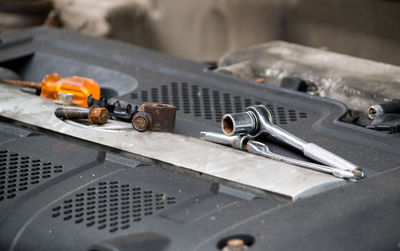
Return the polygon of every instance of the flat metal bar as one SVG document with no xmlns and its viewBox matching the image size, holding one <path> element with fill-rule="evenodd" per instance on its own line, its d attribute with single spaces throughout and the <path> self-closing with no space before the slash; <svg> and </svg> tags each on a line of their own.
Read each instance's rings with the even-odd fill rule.
<svg viewBox="0 0 400 251">
<path fill-rule="evenodd" d="M 131 125 L 125 122 L 113 121 L 104 125 L 85 125 L 74 122 L 60 120 L 54 114 L 55 109 L 60 106 L 53 101 L 23 92 L 14 86 L 0 85 L 0 115 L 17 121 L 63 134 L 75 137 L 161 161 L 192 170 L 239 183 L 281 195 L 293 200 L 322 192 L 347 182 L 330 175 L 302 168 L 281 162 L 268 159 L 263 157 L 204 141 L 195 138 L 177 134 L 151 132 L 141 133 L 129 129 Z"/>
</svg>

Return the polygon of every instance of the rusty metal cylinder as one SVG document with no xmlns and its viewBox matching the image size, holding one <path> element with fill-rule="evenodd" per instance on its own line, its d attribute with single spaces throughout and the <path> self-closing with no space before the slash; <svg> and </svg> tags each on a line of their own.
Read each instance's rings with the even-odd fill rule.
<svg viewBox="0 0 400 251">
<path fill-rule="evenodd" d="M 57 108 L 54 114 L 55 114 L 56 117 L 63 119 L 77 120 L 80 119 L 88 119 L 88 110 L 79 109 L 73 108 Z"/>
<path fill-rule="evenodd" d="M 55 116 L 62 119 L 68 119 L 72 120 L 87 119 L 89 120 L 90 124 L 103 124 L 107 123 L 109 117 L 109 113 L 107 109 L 106 108 L 98 107 L 91 107 L 90 109 L 86 110 L 87 109 L 67 108 L 57 108 L 55 112 Z"/>
</svg>

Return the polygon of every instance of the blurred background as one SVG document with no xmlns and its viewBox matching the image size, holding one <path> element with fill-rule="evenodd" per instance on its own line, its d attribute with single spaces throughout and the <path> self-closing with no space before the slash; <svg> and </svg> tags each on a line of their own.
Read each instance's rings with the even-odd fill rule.
<svg viewBox="0 0 400 251">
<path fill-rule="evenodd" d="M 0 0 L 0 33 L 3 33 L 43 24 L 54 26 L 94 36 L 107 37 L 142 46 L 184 58 L 204 62 L 215 62 L 225 53 L 269 41 L 282 40 L 315 47 L 377 61 L 400 65 L 400 30 L 399 26 L 400 1 L 391 0 L 201 0 L 41 0 Z"/>
</svg>

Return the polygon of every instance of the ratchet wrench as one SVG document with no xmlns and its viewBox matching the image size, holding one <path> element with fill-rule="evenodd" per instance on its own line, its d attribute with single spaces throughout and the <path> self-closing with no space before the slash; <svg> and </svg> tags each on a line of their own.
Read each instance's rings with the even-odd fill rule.
<svg viewBox="0 0 400 251">
<path fill-rule="evenodd" d="M 360 178 L 353 173 L 349 171 L 338 169 L 328 166 L 322 165 L 300 160 L 277 154 L 271 152 L 267 146 L 263 143 L 253 140 L 259 135 L 252 136 L 243 134 L 239 135 L 228 136 L 224 134 L 212 132 L 201 132 L 202 138 L 207 141 L 231 146 L 236 149 L 247 151 L 251 153 L 257 154 L 271 159 L 281 161 L 286 163 L 313 170 L 331 174 L 338 178 L 349 179 L 358 179 Z"/>
<path fill-rule="evenodd" d="M 351 172 L 359 179 L 363 178 L 364 174 L 360 167 L 329 151 L 313 143 L 309 143 L 290 133 L 272 123 L 272 117 L 270 111 L 263 105 L 249 106 L 246 112 L 241 113 L 225 114 L 221 122 L 221 126 L 224 133 L 229 136 L 237 134 L 244 134 L 255 135 L 264 132 L 281 141 L 301 151 L 306 156 L 324 165 Z"/>
</svg>

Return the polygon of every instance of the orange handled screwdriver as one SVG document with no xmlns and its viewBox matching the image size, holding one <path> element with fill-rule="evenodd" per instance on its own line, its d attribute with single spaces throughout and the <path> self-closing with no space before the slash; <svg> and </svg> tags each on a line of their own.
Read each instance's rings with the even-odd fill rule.
<svg viewBox="0 0 400 251">
<path fill-rule="evenodd" d="M 37 89 L 41 91 L 39 96 L 46 98 L 58 100 L 58 93 L 69 93 L 73 94 L 73 103 L 79 106 L 84 107 L 88 107 L 87 102 L 89 95 L 96 99 L 100 99 L 100 88 L 96 81 L 92 79 L 76 76 L 65 78 L 61 78 L 61 75 L 57 73 L 53 73 L 44 77 L 41 83 L 9 79 L 1 79 L 3 82 L 21 86 L 26 87 Z"/>
</svg>

